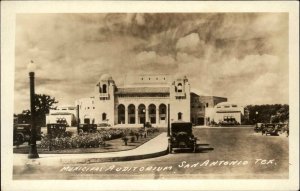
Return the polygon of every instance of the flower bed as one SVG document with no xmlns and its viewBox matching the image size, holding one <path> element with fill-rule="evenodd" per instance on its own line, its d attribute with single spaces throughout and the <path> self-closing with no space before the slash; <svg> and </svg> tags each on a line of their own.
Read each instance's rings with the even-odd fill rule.
<svg viewBox="0 0 300 191">
<path fill-rule="evenodd" d="M 100 147 L 105 145 L 105 141 L 123 137 L 128 130 L 129 129 L 101 129 L 94 133 L 82 133 L 79 135 L 72 135 L 60 137 L 53 138 L 53 139 L 48 135 L 47 135 L 43 138 L 41 142 L 40 147 L 44 149 L 53 150 L 51 149 L 58 150 L 76 148 L 95 148 Z"/>
</svg>

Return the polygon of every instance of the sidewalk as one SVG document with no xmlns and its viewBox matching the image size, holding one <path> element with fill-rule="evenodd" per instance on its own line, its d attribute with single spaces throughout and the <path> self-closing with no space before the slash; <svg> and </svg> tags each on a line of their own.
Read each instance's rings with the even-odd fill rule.
<svg viewBox="0 0 300 191">
<path fill-rule="evenodd" d="M 168 142 L 167 133 L 161 133 L 161 134 L 140 146 L 136 148 L 131 150 L 115 152 L 103 153 L 95 153 L 73 154 L 40 154 L 38 159 L 28 159 L 26 154 L 14 154 L 13 162 L 14 166 L 22 166 L 26 164 L 33 164 L 49 166 L 62 164 L 97 163 L 109 162 L 118 161 L 125 161 L 143 159 L 156 157 L 161 156 L 167 154 Z"/>
</svg>

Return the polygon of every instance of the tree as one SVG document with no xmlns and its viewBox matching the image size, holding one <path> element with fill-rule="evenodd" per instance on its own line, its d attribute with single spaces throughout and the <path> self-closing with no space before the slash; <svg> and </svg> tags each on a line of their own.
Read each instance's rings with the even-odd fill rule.
<svg viewBox="0 0 300 191">
<path fill-rule="evenodd" d="M 57 101 L 56 101 L 54 97 L 52 98 L 51 96 L 43 94 L 35 94 L 35 100 L 34 98 L 35 103 L 36 119 L 36 124 L 39 126 L 45 126 L 46 124 L 46 114 L 48 114 L 50 109 L 56 109 L 56 106 L 53 106 L 59 102 Z"/>
<path fill-rule="evenodd" d="M 250 124 L 261 123 L 268 123 L 273 122 L 275 123 L 280 122 L 284 122 L 288 120 L 289 118 L 289 112 L 288 114 L 289 109 L 289 105 L 284 104 L 286 105 L 278 104 L 270 105 L 266 104 L 268 105 L 249 105 L 245 107 L 245 111 L 246 109 L 249 113 L 248 116 L 249 116 L 246 121 L 246 123 Z"/>
<path fill-rule="evenodd" d="M 36 125 L 39 126 L 45 126 L 46 124 L 46 114 L 48 114 L 50 109 L 56 109 L 56 106 L 53 106 L 59 102 L 57 101 L 56 101 L 54 97 L 52 98 L 51 96 L 43 94 L 35 94 L 34 103 L 35 103 L 36 119 Z M 31 118 L 31 114 L 30 110 L 23 110 L 22 113 L 17 115 L 18 117 L 18 123 L 30 123 Z"/>
</svg>

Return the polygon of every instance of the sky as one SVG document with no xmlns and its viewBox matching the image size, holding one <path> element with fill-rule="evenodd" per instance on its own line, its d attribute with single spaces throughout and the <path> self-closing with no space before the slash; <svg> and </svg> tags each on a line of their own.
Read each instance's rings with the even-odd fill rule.
<svg viewBox="0 0 300 191">
<path fill-rule="evenodd" d="M 168 74 L 176 76 L 187 76 L 191 85 L 191 89 L 202 95 L 209 95 L 227 97 L 229 101 L 242 105 L 257 104 L 288 104 L 289 91 L 288 34 L 288 13 L 142 13 L 78 14 L 18 14 L 16 19 L 15 58 L 15 79 L 14 110 L 16 114 L 29 108 L 29 82 L 27 66 L 32 59 L 37 66 L 35 86 L 37 94 L 47 94 L 57 99 L 60 105 L 73 104 L 78 98 L 93 96 L 94 87 L 101 75 L 107 73 L 111 75 L 118 86 L 122 86 L 126 75 L 147 74 Z"/>
</svg>

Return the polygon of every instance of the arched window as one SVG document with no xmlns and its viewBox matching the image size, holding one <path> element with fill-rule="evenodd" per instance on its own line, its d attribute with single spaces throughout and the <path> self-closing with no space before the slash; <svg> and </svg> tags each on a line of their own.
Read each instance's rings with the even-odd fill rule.
<svg viewBox="0 0 300 191">
<path fill-rule="evenodd" d="M 106 120 L 107 116 L 107 114 L 106 113 L 102 113 L 102 121 Z"/>
<path fill-rule="evenodd" d="M 107 93 L 107 85 L 105 84 L 103 84 L 102 89 L 102 93 Z"/>
<path fill-rule="evenodd" d="M 180 82 L 178 85 L 178 92 L 182 92 L 182 84 Z"/>
<path fill-rule="evenodd" d="M 182 120 L 182 113 L 180 111 L 178 114 L 178 120 Z"/>
</svg>

